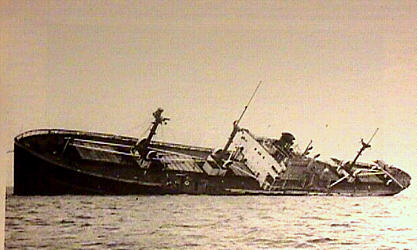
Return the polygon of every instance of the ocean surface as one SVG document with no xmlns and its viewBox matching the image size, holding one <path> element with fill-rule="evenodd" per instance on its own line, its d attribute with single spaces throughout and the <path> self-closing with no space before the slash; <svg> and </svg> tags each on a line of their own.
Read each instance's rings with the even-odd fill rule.
<svg viewBox="0 0 417 250">
<path fill-rule="evenodd" d="M 260 249 L 264 248 L 361 249 L 417 249 L 416 199 L 400 195 L 392 197 L 297 197 L 283 196 L 279 197 L 261 196 L 195 196 L 183 195 L 171 196 L 78 196 L 28 197 L 8 196 L 6 202 L 6 211 L 5 244 L 6 249 L 37 249 L 41 248 L 62 249 L 165 249 Z"/>
</svg>

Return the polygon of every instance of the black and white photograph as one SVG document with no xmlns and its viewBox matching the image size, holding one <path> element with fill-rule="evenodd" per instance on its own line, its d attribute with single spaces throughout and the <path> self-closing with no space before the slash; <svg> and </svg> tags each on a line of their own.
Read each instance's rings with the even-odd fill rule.
<svg viewBox="0 0 417 250">
<path fill-rule="evenodd" d="M 0 158 L 2 202 L 0 248 L 11 249 L 417 249 L 417 1 L 377 1 L 147 1 L 67 0 L 14 1 L 2 0 L 0 4 Z"/>
</svg>

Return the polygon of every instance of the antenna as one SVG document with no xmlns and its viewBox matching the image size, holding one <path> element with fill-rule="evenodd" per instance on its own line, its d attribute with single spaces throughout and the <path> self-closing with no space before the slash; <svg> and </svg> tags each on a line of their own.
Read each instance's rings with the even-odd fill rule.
<svg viewBox="0 0 417 250">
<path fill-rule="evenodd" d="M 244 108 L 244 109 L 239 118 L 236 122 L 236 124 L 237 126 L 243 117 L 247 109 L 255 95 L 257 91 L 262 83 L 262 81 L 259 81 L 258 85 L 257 86 L 252 95 L 247 104 Z"/>
<path fill-rule="evenodd" d="M 233 124 L 233 130 L 222 152 L 225 153 L 228 149 L 233 140 L 233 139 L 236 134 L 238 130 L 238 125 L 241 120 L 243 117 L 256 93 L 260 86 L 262 82 L 263 81 L 259 81 L 259 82 L 251 97 L 248 102 L 240 116 L 238 120 L 236 120 Z"/>
</svg>

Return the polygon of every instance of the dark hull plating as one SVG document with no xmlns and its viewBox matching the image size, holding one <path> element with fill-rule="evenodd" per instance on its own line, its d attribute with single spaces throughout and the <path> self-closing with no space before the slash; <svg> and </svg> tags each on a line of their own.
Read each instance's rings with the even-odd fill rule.
<svg viewBox="0 0 417 250">
<path fill-rule="evenodd" d="M 333 195 L 370 196 L 393 195 L 403 190 L 395 185 L 386 186 L 384 182 L 366 183 L 342 183 L 335 188 L 329 189 L 319 185 L 312 187 L 306 185 L 306 180 L 300 179 L 283 179 L 280 184 L 269 190 L 262 189 L 252 177 L 229 174 L 222 176 L 210 176 L 203 172 L 189 172 L 178 169 L 168 170 L 141 167 L 136 156 L 130 153 L 129 149 L 137 142 L 135 138 L 125 137 L 103 134 L 64 130 L 37 130 L 22 134 L 15 138 L 14 157 L 14 195 L 58 195 L 67 194 L 96 195 L 121 195 L 138 194 L 143 195 L 166 194 L 198 194 L 221 195 Z M 211 152 L 212 149 L 174 144 L 152 142 L 152 147 L 157 150 L 174 152 L 191 157 L 200 166 Z M 72 144 L 75 140 L 87 141 L 91 144 L 84 143 L 83 151 Z M 89 148 L 90 144 L 98 145 L 103 145 L 98 153 Z"/>
</svg>

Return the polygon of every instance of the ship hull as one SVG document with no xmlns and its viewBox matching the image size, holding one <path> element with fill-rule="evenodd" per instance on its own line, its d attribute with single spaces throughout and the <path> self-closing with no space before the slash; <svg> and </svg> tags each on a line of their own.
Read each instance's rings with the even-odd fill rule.
<svg viewBox="0 0 417 250">
<path fill-rule="evenodd" d="M 357 196 L 380 196 L 393 195 L 403 190 L 392 185 L 361 183 L 346 183 L 331 189 L 318 186 L 309 187 L 301 180 L 293 182 L 286 181 L 268 190 L 262 189 L 254 179 L 246 176 L 227 175 L 223 176 L 210 176 L 203 172 L 185 172 L 180 170 L 164 171 L 153 171 L 140 167 L 136 157 L 127 150 L 136 143 L 136 139 L 105 134 L 63 130 L 38 130 L 15 137 L 14 154 L 14 195 L 63 195 L 67 194 L 86 195 L 146 195 L 179 194 L 236 195 L 334 195 Z M 160 150 L 169 150 L 192 157 L 197 161 L 203 161 L 210 153 L 212 149 L 173 144 L 155 144 L 154 147 Z M 71 144 L 74 140 L 87 141 L 91 144 L 98 145 L 104 145 L 99 153 L 95 152 L 85 144 L 78 148 Z M 115 156 L 116 148 L 119 152 Z"/>
<path fill-rule="evenodd" d="M 69 165 L 65 165 L 59 162 L 53 161 L 22 147 L 15 145 L 15 162 L 14 195 L 61 195 L 65 194 L 88 195 L 116 195 L 139 194 L 162 194 L 163 190 L 157 185 L 134 183 L 117 179 L 110 176 L 101 176 L 98 174 L 83 172 Z"/>
</svg>

